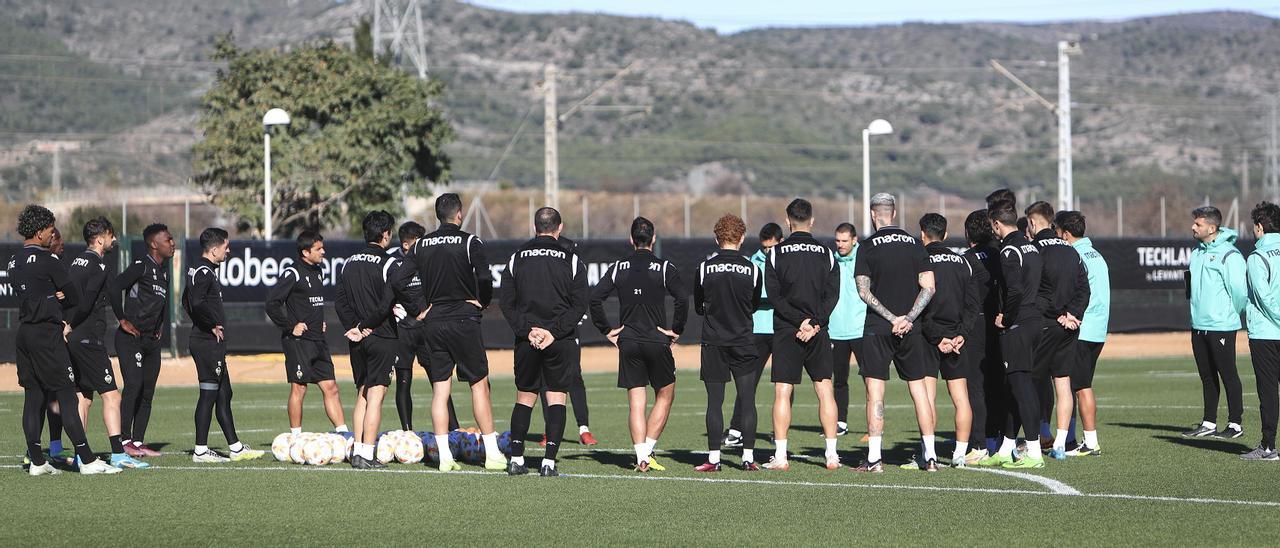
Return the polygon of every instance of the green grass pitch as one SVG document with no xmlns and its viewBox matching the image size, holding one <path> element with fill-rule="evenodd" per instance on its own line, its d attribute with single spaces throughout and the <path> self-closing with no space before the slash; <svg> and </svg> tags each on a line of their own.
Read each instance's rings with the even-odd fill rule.
<svg viewBox="0 0 1280 548">
<path fill-rule="evenodd" d="M 423 465 L 392 465 L 386 473 L 353 472 L 347 465 L 310 467 L 265 460 L 233 465 L 194 465 L 187 453 L 193 442 L 194 387 L 158 389 L 148 440 L 167 454 L 152 460 L 153 469 L 83 479 L 75 474 L 30 479 L 21 470 L 20 393 L 0 393 L 0 516 L 0 545 L 144 544 L 157 545 L 346 545 L 371 544 L 686 545 L 1015 544 L 1257 544 L 1280 534 L 1280 462 L 1244 463 L 1236 456 L 1258 442 L 1257 397 L 1247 359 L 1239 360 L 1246 393 L 1245 437 L 1238 440 L 1184 440 L 1177 434 L 1200 419 L 1200 390 L 1192 362 L 1184 360 L 1104 360 L 1097 375 L 1103 455 L 1053 462 L 1028 474 L 1057 483 L 975 470 L 945 469 L 936 474 L 896 469 L 872 476 L 823 469 L 815 400 L 809 385 L 799 386 L 791 448 L 796 457 L 790 472 L 748 473 L 729 468 L 717 474 L 696 474 L 691 468 L 704 460 L 704 390 L 694 371 L 681 372 L 671 421 L 658 446 L 668 472 L 633 473 L 624 394 L 611 374 L 587 375 L 593 431 L 602 443 L 589 451 L 568 435 L 560 458 L 561 478 L 510 477 L 467 465 L 463 473 L 441 474 Z M 287 429 L 284 385 L 235 386 L 235 412 L 242 439 L 264 450 L 276 434 Z M 904 382 L 892 381 L 888 396 L 886 462 L 905 463 L 918 439 Z M 495 415 L 504 431 L 515 392 L 510 378 L 494 378 Z M 429 386 L 419 369 L 415 385 L 415 427 L 428 426 Z M 307 431 L 327 427 L 317 391 L 311 391 L 306 412 Z M 843 461 L 852 465 L 865 454 L 857 433 L 839 439 Z M 949 400 L 939 387 L 939 439 L 951 438 Z M 90 419 L 92 445 L 101 452 L 108 447 L 97 409 Z M 765 383 L 760 388 L 760 415 L 767 418 L 773 390 Z M 384 406 L 383 429 L 395 428 L 394 405 L 389 397 Z M 470 415 L 468 393 L 455 399 L 465 426 Z M 765 461 L 772 450 L 767 434 L 757 448 L 758 460 Z M 855 388 L 851 413 L 857 431 L 861 392 Z M 349 421 L 354 392 L 346 381 L 343 394 Z M 226 446 L 215 422 L 209 441 L 218 449 Z M 738 451 L 725 451 L 727 465 L 740 462 Z M 950 443 L 940 441 L 939 454 L 950 455 Z M 534 432 L 543 425 L 535 409 Z M 772 429 L 762 418 L 761 434 Z M 542 454 L 534 442 L 529 454 Z"/>
</svg>

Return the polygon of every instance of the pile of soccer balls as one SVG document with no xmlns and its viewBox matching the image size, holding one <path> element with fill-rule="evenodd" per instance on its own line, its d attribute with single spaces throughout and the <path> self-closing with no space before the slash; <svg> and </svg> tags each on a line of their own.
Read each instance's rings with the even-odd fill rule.
<svg viewBox="0 0 1280 548">
<path fill-rule="evenodd" d="M 340 463 L 349 459 L 354 443 L 352 433 L 306 433 L 294 434 L 286 432 L 279 435 L 272 441 L 272 453 L 278 461 L 317 466 Z M 395 462 L 406 464 L 426 462 L 437 465 L 439 461 L 439 450 L 433 433 L 395 430 L 380 433 L 375 450 L 375 458 L 385 464 Z M 485 460 L 485 448 L 478 429 L 470 428 L 453 431 L 449 435 L 449 448 L 454 458 L 462 462 L 474 464 L 483 464 Z M 500 433 L 498 441 L 500 451 L 505 455 L 510 455 L 510 431 Z"/>
</svg>

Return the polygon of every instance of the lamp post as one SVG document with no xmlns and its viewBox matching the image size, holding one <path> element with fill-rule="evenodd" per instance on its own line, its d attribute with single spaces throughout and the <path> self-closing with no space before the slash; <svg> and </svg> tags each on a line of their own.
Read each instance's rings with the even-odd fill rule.
<svg viewBox="0 0 1280 548">
<path fill-rule="evenodd" d="M 870 168 L 869 137 L 873 135 L 884 135 L 892 133 L 893 129 L 890 123 L 882 119 L 875 119 L 862 132 L 863 148 L 863 175 L 862 179 L 863 207 L 863 219 L 862 228 L 864 237 L 870 235 L 872 229 L 869 211 L 870 189 Z"/>
<path fill-rule="evenodd" d="M 276 125 L 289 125 L 290 117 L 284 110 L 277 108 L 272 108 L 263 116 L 264 136 L 264 192 L 263 196 L 264 212 L 264 239 L 270 241 L 273 236 L 272 190 L 271 179 L 271 168 L 270 127 Z"/>
</svg>

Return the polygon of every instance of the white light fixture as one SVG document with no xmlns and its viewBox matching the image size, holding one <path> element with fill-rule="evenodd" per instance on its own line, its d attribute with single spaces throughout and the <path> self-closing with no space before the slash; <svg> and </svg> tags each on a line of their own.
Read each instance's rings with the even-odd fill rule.
<svg viewBox="0 0 1280 548">
<path fill-rule="evenodd" d="M 889 122 L 883 119 L 874 119 L 862 133 L 863 145 L 863 178 L 862 182 L 863 200 L 863 238 L 868 237 L 872 230 L 869 207 L 870 193 L 870 169 L 869 136 L 874 135 L 885 135 L 893 133 L 893 128 Z"/>
<path fill-rule="evenodd" d="M 273 237 L 271 169 L 270 128 L 277 125 L 288 125 L 291 121 L 287 112 L 279 108 L 272 108 L 263 116 L 264 136 L 264 192 L 263 196 L 264 202 L 264 239 L 269 241 Z"/>
</svg>

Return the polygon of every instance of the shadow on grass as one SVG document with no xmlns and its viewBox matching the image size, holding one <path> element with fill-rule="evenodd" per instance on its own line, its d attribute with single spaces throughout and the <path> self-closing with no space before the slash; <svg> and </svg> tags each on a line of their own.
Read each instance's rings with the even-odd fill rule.
<svg viewBox="0 0 1280 548">
<path fill-rule="evenodd" d="M 1176 444 L 1195 448 L 1216 451 L 1238 455 L 1248 451 L 1249 447 L 1245 444 L 1239 442 L 1207 437 L 1193 438 L 1187 438 L 1161 435 L 1155 437 L 1157 439 Z"/>
<path fill-rule="evenodd" d="M 1189 429 L 1185 426 L 1144 423 L 1137 423 L 1117 422 L 1115 423 L 1107 423 L 1114 426 L 1146 430 L 1150 430 L 1168 432 L 1182 432 Z"/>
</svg>

